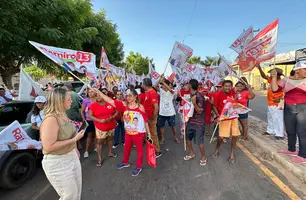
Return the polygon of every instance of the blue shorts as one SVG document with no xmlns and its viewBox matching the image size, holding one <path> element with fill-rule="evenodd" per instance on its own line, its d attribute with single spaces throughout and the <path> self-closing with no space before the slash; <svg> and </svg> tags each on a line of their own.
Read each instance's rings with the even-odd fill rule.
<svg viewBox="0 0 306 200">
<path fill-rule="evenodd" d="M 158 121 L 157 124 L 159 128 L 164 128 L 166 123 L 167 122 L 169 123 L 167 124 L 171 127 L 174 127 L 175 125 L 175 115 L 171 116 L 163 116 L 159 115 L 158 117 Z"/>
<path fill-rule="evenodd" d="M 248 119 L 248 113 L 244 114 L 239 114 L 239 119 Z"/>
<path fill-rule="evenodd" d="M 186 128 L 186 140 L 190 141 L 194 140 L 194 143 L 198 145 L 200 144 L 204 144 L 204 134 L 205 126 L 201 125 L 195 125 L 188 122 Z"/>
</svg>

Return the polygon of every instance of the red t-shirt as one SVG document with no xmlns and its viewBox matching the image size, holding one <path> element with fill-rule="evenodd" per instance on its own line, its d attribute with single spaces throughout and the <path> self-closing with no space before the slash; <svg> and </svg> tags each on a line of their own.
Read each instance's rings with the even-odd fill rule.
<svg viewBox="0 0 306 200">
<path fill-rule="evenodd" d="M 221 91 L 215 93 L 214 98 L 214 104 L 216 107 L 220 115 L 224 107 L 227 97 L 229 97 L 234 98 L 235 94 L 235 92 L 236 91 L 232 90 L 227 94 L 223 92 L 225 91 L 221 90 Z"/>
<path fill-rule="evenodd" d="M 248 104 L 250 93 L 248 90 L 244 90 L 240 92 L 237 92 L 236 97 L 237 102 L 241 104 L 246 107 L 248 107 Z"/>
<path fill-rule="evenodd" d="M 147 115 L 149 119 L 152 118 L 154 110 L 154 106 L 152 105 L 157 104 L 158 104 L 158 96 L 157 92 L 153 89 L 150 90 L 145 93 L 145 99 L 143 105 L 145 109 Z"/>
<path fill-rule="evenodd" d="M 125 105 L 124 105 L 122 101 L 115 100 L 114 102 L 116 107 L 118 111 L 123 113 L 123 117 L 125 128 L 125 133 L 129 135 L 135 135 L 140 133 L 144 133 L 146 132 L 145 125 L 148 120 L 146 113 L 143 112 L 139 107 L 132 109 Z"/>
<path fill-rule="evenodd" d="M 93 116 L 99 119 L 107 119 L 114 115 L 115 111 L 115 108 L 110 104 L 106 103 L 103 105 L 100 104 L 96 102 L 93 102 L 89 108 L 93 114 Z M 116 128 L 116 121 L 114 118 L 114 120 L 104 123 L 94 122 L 95 127 L 102 131 L 109 131 Z"/>
<path fill-rule="evenodd" d="M 145 93 L 140 93 L 138 96 L 139 100 L 142 105 L 144 104 L 145 96 L 146 96 Z"/>
<path fill-rule="evenodd" d="M 115 99 L 116 99 L 115 95 L 113 95 L 115 94 L 110 91 L 108 91 L 108 94 L 110 98 Z"/>
</svg>

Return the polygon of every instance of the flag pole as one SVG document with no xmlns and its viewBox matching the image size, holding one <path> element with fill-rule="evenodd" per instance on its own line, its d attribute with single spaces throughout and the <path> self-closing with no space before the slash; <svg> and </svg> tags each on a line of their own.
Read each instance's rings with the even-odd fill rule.
<svg viewBox="0 0 306 200">
<path fill-rule="evenodd" d="M 167 61 L 163 74 L 165 74 L 165 72 L 166 72 L 169 61 L 174 50 L 175 44 L 172 49 L 171 53 Z M 176 45 L 176 42 L 175 43 Z"/>
<path fill-rule="evenodd" d="M 210 140 L 210 143 L 212 143 L 212 141 L 216 132 L 217 129 L 220 123 L 221 122 L 217 123 L 216 127 L 215 127 L 214 131 Z"/>
</svg>

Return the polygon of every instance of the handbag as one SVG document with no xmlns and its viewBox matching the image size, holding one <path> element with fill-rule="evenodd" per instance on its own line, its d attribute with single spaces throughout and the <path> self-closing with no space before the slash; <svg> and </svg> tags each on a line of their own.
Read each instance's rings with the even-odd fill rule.
<svg viewBox="0 0 306 200">
<path fill-rule="evenodd" d="M 150 136 L 147 137 L 146 146 L 146 160 L 148 165 L 154 168 L 156 167 L 156 159 L 155 150 L 154 146 L 153 141 Z"/>
</svg>

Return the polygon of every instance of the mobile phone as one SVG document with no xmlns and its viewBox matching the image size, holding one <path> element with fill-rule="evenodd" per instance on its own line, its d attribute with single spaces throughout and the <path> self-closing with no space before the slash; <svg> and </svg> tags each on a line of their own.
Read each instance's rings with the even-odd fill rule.
<svg viewBox="0 0 306 200">
<path fill-rule="evenodd" d="M 83 121 L 81 127 L 79 128 L 79 132 L 83 130 L 85 131 L 83 132 L 85 132 L 88 126 L 89 126 L 87 122 L 88 121 Z"/>
</svg>

